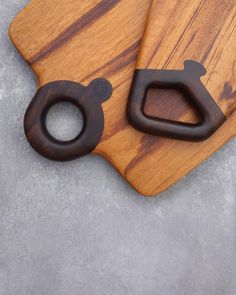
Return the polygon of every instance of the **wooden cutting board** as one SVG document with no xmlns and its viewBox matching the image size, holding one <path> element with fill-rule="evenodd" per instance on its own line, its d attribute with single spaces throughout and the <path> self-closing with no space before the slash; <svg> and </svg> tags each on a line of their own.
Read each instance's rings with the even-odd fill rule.
<svg viewBox="0 0 236 295">
<path fill-rule="evenodd" d="M 139 193 L 150 196 L 156 195 L 175 182 L 213 153 L 236 134 L 236 116 L 234 112 L 235 86 L 234 74 L 235 70 L 235 48 L 232 44 L 235 39 L 234 25 L 235 1 L 191 1 L 190 8 L 181 15 L 176 2 L 181 3 L 180 7 L 184 8 L 189 1 L 169 1 L 161 0 L 153 3 L 155 12 L 152 8 L 145 37 L 155 24 L 157 32 L 150 46 L 161 43 L 162 52 L 167 51 L 166 55 L 170 60 L 181 53 L 180 49 L 187 45 L 186 40 L 192 45 L 191 49 L 195 52 L 194 58 L 198 59 L 200 55 L 205 54 L 207 62 L 211 67 L 211 72 L 215 79 L 223 80 L 213 94 L 220 93 L 221 100 L 227 102 L 224 110 L 230 108 L 228 115 L 233 113 L 221 129 L 207 141 L 200 143 L 179 142 L 171 139 L 166 139 L 141 133 L 133 128 L 126 120 L 126 106 L 134 68 L 148 13 L 152 0 L 111 0 L 103 1 L 93 0 L 89 1 L 67 0 L 33 0 L 16 18 L 10 27 L 10 37 L 24 58 L 30 65 L 37 76 L 40 87 L 51 81 L 60 80 L 71 80 L 86 85 L 95 78 L 102 77 L 108 79 L 113 87 L 113 96 L 102 105 L 105 118 L 105 127 L 101 141 L 93 152 L 106 158 Z M 203 22 L 204 28 L 208 27 L 204 6 L 208 2 L 215 3 L 213 8 L 224 5 L 225 11 L 218 21 L 210 23 L 212 30 L 207 30 L 203 41 L 197 37 L 197 42 L 184 38 L 194 33 L 198 36 L 195 24 Z M 147 109 L 152 110 L 153 115 L 159 115 L 156 105 L 155 93 L 151 93 L 148 100 Z M 145 38 L 138 65 L 145 66 L 144 58 L 150 55 Z M 232 55 L 232 62 L 230 66 L 224 67 L 224 60 L 228 55 Z M 188 111 L 185 120 L 194 119 L 194 112 Z M 172 64 L 175 68 L 183 65 L 180 60 Z M 164 64 L 158 62 L 152 67 L 161 69 Z M 218 67 L 224 68 L 222 79 L 222 71 L 219 79 Z M 172 28 L 176 28 L 175 35 L 171 34 L 170 23 Z M 165 38 L 160 32 L 166 31 Z M 152 53 L 157 58 L 157 51 Z M 204 49 L 200 47 L 204 41 Z M 176 157 L 181 152 L 182 157 Z M 181 105 L 185 109 L 185 102 Z M 159 8 L 154 7 L 158 4 Z"/>
<path fill-rule="evenodd" d="M 236 134 L 236 11 L 236 0 L 196 0 L 192 1 L 182 0 L 167 1 L 163 0 L 153 0 L 141 48 L 135 70 L 148 70 L 152 69 L 171 70 L 183 70 L 185 60 L 193 60 L 203 65 L 207 72 L 201 79 L 202 83 L 206 88 L 227 118 L 226 122 L 210 139 L 200 142 L 191 142 L 169 139 L 161 137 L 151 137 L 144 134 L 140 135 L 140 141 L 139 151 L 127 169 L 129 177 L 136 180 L 136 186 L 150 194 L 155 194 L 164 190 L 173 184 L 214 153 Z M 150 116 L 191 123 L 196 123 L 199 119 L 198 115 L 183 97 L 174 91 L 150 90 L 144 112 Z"/>
</svg>

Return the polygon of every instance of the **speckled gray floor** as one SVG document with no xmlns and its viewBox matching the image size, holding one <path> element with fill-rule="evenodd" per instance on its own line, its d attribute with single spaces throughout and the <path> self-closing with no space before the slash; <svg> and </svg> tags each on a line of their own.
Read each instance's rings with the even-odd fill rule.
<svg viewBox="0 0 236 295">
<path fill-rule="evenodd" d="M 90 156 L 65 164 L 51 162 L 37 155 L 29 146 L 24 136 L 22 125 L 23 115 L 36 89 L 35 78 L 9 41 L 7 34 L 8 27 L 13 17 L 29 1 L 25 0 L 0 0 L 0 295 L 9 295 L 155 295 L 236 295 L 236 209 L 236 139 L 227 145 L 217 154 L 172 188 L 156 199 L 145 199 L 132 190 L 110 165 L 100 158 Z M 66 122 L 61 129 L 65 134 L 69 127 L 74 126 L 76 119 L 75 111 L 70 108 L 61 123 Z M 65 111 L 64 106 L 54 110 L 49 121 L 53 129 L 54 119 L 59 113 L 63 115 Z"/>
</svg>

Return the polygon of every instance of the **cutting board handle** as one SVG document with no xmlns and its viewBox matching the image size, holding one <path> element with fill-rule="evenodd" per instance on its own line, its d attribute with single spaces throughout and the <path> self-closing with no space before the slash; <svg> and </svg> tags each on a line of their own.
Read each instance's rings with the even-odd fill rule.
<svg viewBox="0 0 236 295">
<path fill-rule="evenodd" d="M 226 119 L 223 113 L 201 82 L 200 77 L 206 74 L 206 69 L 199 63 L 192 60 L 185 61 L 183 70 L 150 70 L 146 69 L 142 70 L 137 69 L 135 72 L 132 85 L 127 107 L 127 116 L 130 124 L 138 130 L 148 134 L 166 137 L 180 140 L 193 141 L 201 141 L 206 139 L 212 135 L 225 121 Z M 185 97 L 189 100 L 198 111 L 201 116 L 201 121 L 197 124 L 178 122 L 161 118 L 155 118 L 145 115 L 144 110 L 145 102 L 148 90 L 152 88 L 175 89 L 183 93 Z"/>
<path fill-rule="evenodd" d="M 47 84 L 38 90 L 26 112 L 24 122 L 25 133 L 29 142 L 36 151 L 43 156 L 52 160 L 61 161 L 68 161 L 85 155 L 91 152 L 99 142 L 103 132 L 104 126 L 104 115 L 101 105 L 105 100 L 109 99 L 112 94 L 112 86 L 106 79 L 95 79 L 86 87 L 78 83 L 70 81 L 55 81 Z M 61 141 L 54 138 L 47 129 L 46 122 L 46 117 L 49 110 L 53 105 L 62 101 L 71 102 L 79 108 L 83 115 L 84 122 L 83 127 L 79 135 L 71 141 Z"/>
</svg>

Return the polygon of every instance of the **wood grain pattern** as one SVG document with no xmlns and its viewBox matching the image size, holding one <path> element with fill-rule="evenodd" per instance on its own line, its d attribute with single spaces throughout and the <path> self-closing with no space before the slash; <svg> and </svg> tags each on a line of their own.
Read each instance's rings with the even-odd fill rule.
<svg viewBox="0 0 236 295">
<path fill-rule="evenodd" d="M 163 0 L 153 1 L 138 63 L 136 68 L 182 68 L 184 59 L 193 59 L 202 62 L 208 70 L 208 76 L 204 77 L 208 89 L 228 118 L 224 126 L 206 142 L 198 143 L 181 142 L 147 135 L 137 131 L 128 124 L 126 118 L 126 105 L 133 72 L 144 29 L 151 0 L 110 0 L 104 1 L 92 0 L 88 1 L 66 0 L 33 0 L 15 19 L 10 30 L 11 39 L 37 75 L 39 87 L 56 80 L 71 80 L 87 86 L 91 80 L 101 77 L 110 81 L 114 89 L 112 98 L 103 104 L 105 119 L 105 126 L 101 142 L 93 152 L 105 157 L 136 190 L 144 195 L 156 195 L 174 183 L 213 153 L 236 134 L 235 93 L 235 0 L 210 0 L 200 1 L 175 0 L 167 1 Z M 155 116 L 155 110 L 163 110 L 162 114 L 168 117 L 168 105 L 172 107 L 175 118 L 185 121 L 197 121 L 197 114 L 189 108 L 188 102 L 178 103 L 178 111 L 172 97 L 173 93 L 165 94 L 165 99 L 154 100 L 155 92 L 151 92 L 146 106 Z M 172 98 L 171 104 L 164 104 Z"/>
<path fill-rule="evenodd" d="M 236 22 L 235 18 L 236 14 L 236 0 L 217 0 L 173 1 L 153 0 L 146 31 L 141 51 L 136 68 L 141 69 L 182 69 L 185 60 L 190 59 L 197 61 L 204 65 L 207 70 L 207 74 L 201 79 L 203 83 L 214 98 L 226 116 L 229 116 L 236 107 L 235 75 L 236 49 L 236 33 L 235 28 Z"/>
</svg>

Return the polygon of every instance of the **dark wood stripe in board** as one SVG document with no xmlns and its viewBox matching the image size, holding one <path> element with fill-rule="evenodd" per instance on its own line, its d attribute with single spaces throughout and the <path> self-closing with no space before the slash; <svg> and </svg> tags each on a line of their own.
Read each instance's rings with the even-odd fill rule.
<svg viewBox="0 0 236 295">
<path fill-rule="evenodd" d="M 115 7 L 121 0 L 103 0 L 97 5 L 77 20 L 63 32 L 55 39 L 41 50 L 29 60 L 30 65 L 38 62 L 62 46 L 75 36 L 74 35 L 80 32 L 85 28 L 93 23 L 98 19 L 104 15 L 109 11 Z"/>
<path fill-rule="evenodd" d="M 138 56 L 137 52 L 133 52 L 130 56 L 127 57 L 127 59 L 122 60 L 119 64 L 115 65 L 111 70 L 106 73 L 105 72 L 105 77 L 109 77 L 120 71 L 124 68 L 133 63 L 137 60 L 137 56 Z"/>
<path fill-rule="evenodd" d="M 224 85 L 224 87 L 220 95 L 220 100 L 227 100 L 234 99 L 236 96 L 236 90 L 234 90 L 232 84 L 231 86 L 230 82 L 226 81 Z"/>
<path fill-rule="evenodd" d="M 166 30 L 167 32 L 166 28 L 162 33 L 162 37 L 161 37 L 159 42 L 158 43 L 155 47 L 153 53 L 147 58 L 149 58 L 146 65 L 145 66 L 146 69 L 150 68 L 150 65 L 157 52 L 158 51 L 160 46 L 161 46 L 162 42 L 165 39 L 166 35 Z M 172 19 L 170 18 L 174 17 L 175 13 L 176 13 L 176 9 L 173 9 L 169 18 Z M 179 4 L 177 3 L 176 2 L 175 7 Z M 149 25 L 150 27 L 150 24 Z M 145 38 L 144 39 L 145 41 Z"/>
<path fill-rule="evenodd" d="M 114 73 L 123 68 L 129 64 L 135 61 L 137 57 L 138 51 L 139 48 L 141 43 L 141 39 L 139 39 L 133 44 L 129 47 L 127 48 L 115 57 L 102 66 L 91 73 L 82 79 L 81 83 L 82 83 L 86 80 L 92 77 L 97 73 L 105 69 L 107 69 L 106 73 L 104 74 L 104 78 L 107 77 L 113 73 Z"/>
<path fill-rule="evenodd" d="M 149 68 L 150 64 L 155 56 L 162 43 L 163 39 L 164 41 L 165 35 L 166 34 L 164 34 L 161 39 L 158 43 L 157 46 L 156 46 L 154 51 L 148 61 L 146 66 L 144 67 L 147 69 Z"/>
<path fill-rule="evenodd" d="M 166 69 L 170 62 L 171 62 L 172 58 L 178 49 L 179 46 L 183 37 L 187 31 L 191 26 L 194 21 L 197 17 L 204 5 L 206 0 L 202 0 L 194 13 L 189 22 L 182 33 L 177 42 L 175 46 L 169 56 L 169 57 L 163 67 L 163 69 Z"/>
<path fill-rule="evenodd" d="M 125 178 L 126 177 L 128 177 L 128 175 L 133 168 L 135 167 L 147 157 L 163 145 L 166 139 L 164 140 L 160 139 L 159 137 L 155 137 L 144 134 L 141 138 L 139 148 L 137 153 L 132 159 L 126 167 L 124 171 Z"/>
<path fill-rule="evenodd" d="M 208 57 L 218 38 L 223 28 L 221 25 L 220 27 L 216 33 L 213 39 L 210 43 L 207 49 L 200 62 L 203 64 L 204 64 Z M 230 3 L 231 2 L 228 2 L 226 7 L 224 7 L 224 9 L 222 13 L 218 16 L 218 20 L 220 17 L 221 19 L 220 23 L 223 23 L 228 17 L 228 11 L 232 9 L 232 6 L 228 7 Z M 234 20 L 235 15 L 233 15 L 231 20 L 225 32 L 227 32 Z"/>
</svg>

